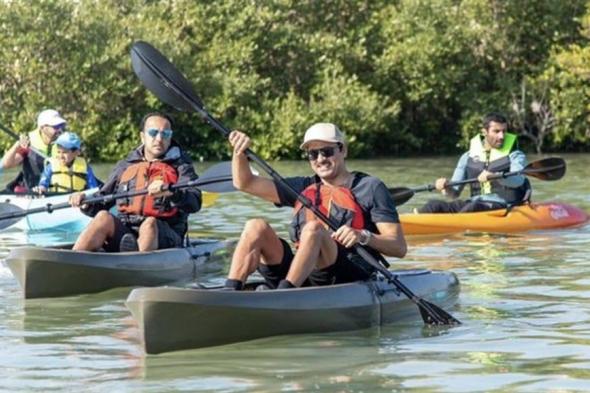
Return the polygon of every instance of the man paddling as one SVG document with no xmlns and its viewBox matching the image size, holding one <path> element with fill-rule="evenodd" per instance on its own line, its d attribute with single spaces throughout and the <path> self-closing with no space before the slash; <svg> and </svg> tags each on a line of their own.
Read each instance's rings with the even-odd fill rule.
<svg viewBox="0 0 590 393">
<path fill-rule="evenodd" d="M 333 234 L 307 209 L 302 206 L 279 182 L 252 174 L 245 152 L 251 144 L 250 138 L 242 132 L 234 131 L 228 136 L 233 149 L 232 174 L 236 188 L 281 206 L 294 206 L 294 215 L 290 230 L 291 240 L 295 243 L 296 254 L 285 240 L 280 238 L 271 226 L 263 219 L 254 219 L 247 222 L 235 250 L 225 288 L 229 290 L 240 290 L 249 275 L 257 270 L 264 276 L 269 287 L 282 289 L 313 285 L 327 285 L 354 281 L 368 278 L 373 269 L 357 257 L 353 263 L 350 247 L 358 243 L 369 247 L 376 255 L 380 253 L 401 258 L 406 254 L 406 244 L 393 201 L 385 185 L 377 178 L 358 172 L 350 172 L 346 167 L 347 146 L 344 136 L 335 124 L 327 123 L 318 123 L 307 129 L 302 146 L 316 176 L 286 178 L 287 183 L 314 203 L 323 212 L 336 220 L 340 226 Z"/>
<path fill-rule="evenodd" d="M 44 168 L 44 162 L 46 158 L 57 158 L 57 152 L 53 147 L 53 143 L 65 129 L 66 125 L 66 121 L 55 109 L 46 109 L 39 113 L 37 119 L 37 128 L 26 135 L 22 135 L 18 141 L 4 154 L 1 163 L 2 168 L 8 169 L 22 165 L 22 169 L 14 180 L 9 183 L 6 187 L 8 191 L 16 193 L 23 193 L 32 192 L 32 189 L 37 186 Z M 44 157 L 38 153 L 44 154 Z"/>
<path fill-rule="evenodd" d="M 99 191 L 97 196 L 143 189 L 147 188 L 148 194 L 105 203 L 84 205 L 84 193 L 74 194 L 70 199 L 71 206 L 82 206 L 82 212 L 95 217 L 79 237 L 73 249 L 95 251 L 102 247 L 107 251 L 147 251 L 181 246 L 185 234 L 188 228 L 188 215 L 201 209 L 201 192 L 194 188 L 179 189 L 173 193 L 165 189 L 168 185 L 181 182 L 187 182 L 197 178 L 191 159 L 172 138 L 172 119 L 165 114 L 155 112 L 145 115 L 140 126 L 141 145 L 130 153 L 125 160 L 118 162 L 113 172 Z M 108 211 L 116 202 L 118 213 L 116 217 Z"/>
<path fill-rule="evenodd" d="M 518 149 L 517 136 L 507 132 L 508 124 L 506 117 L 498 113 L 489 113 L 484 118 L 481 133 L 470 140 L 470 149 L 460 157 L 450 182 L 454 182 L 476 177 L 479 181 L 470 184 L 471 197 L 466 200 L 456 199 L 450 202 L 436 199 L 428 201 L 425 205 L 418 209 L 417 213 L 442 213 L 473 212 L 506 208 L 506 206 L 521 204 L 530 198 L 531 186 L 525 175 L 518 175 L 489 181 L 488 176 L 511 172 L 520 171 L 526 167 L 527 161 L 523 152 Z M 435 181 L 435 187 L 444 195 L 457 198 L 465 185 L 447 187 L 448 179 L 440 178 Z"/>
</svg>

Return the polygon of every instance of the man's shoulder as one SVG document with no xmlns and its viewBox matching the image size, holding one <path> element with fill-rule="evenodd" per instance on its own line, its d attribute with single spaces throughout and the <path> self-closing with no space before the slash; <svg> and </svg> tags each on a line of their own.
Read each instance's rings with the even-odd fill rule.
<svg viewBox="0 0 590 393">
<path fill-rule="evenodd" d="M 352 188 L 363 187 L 371 187 L 373 188 L 385 183 L 381 179 L 375 176 L 362 172 L 353 172 L 354 178 Z"/>
</svg>

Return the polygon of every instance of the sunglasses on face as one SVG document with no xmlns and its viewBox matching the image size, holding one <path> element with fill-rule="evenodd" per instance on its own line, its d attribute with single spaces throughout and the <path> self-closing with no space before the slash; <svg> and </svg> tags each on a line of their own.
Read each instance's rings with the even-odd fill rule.
<svg viewBox="0 0 590 393">
<path fill-rule="evenodd" d="M 147 135 L 148 135 L 152 138 L 156 138 L 159 133 L 163 139 L 168 139 L 172 138 L 173 130 L 169 129 L 165 129 L 161 131 L 155 128 L 151 128 L 145 131 Z"/>
<path fill-rule="evenodd" d="M 338 144 L 337 146 L 330 146 L 317 149 L 308 149 L 306 152 L 308 160 L 313 161 L 317 160 L 317 159 L 320 153 L 324 158 L 327 158 L 332 157 L 335 153 L 337 148 L 339 151 L 342 149 L 342 145 Z"/>
<path fill-rule="evenodd" d="M 60 124 L 58 125 L 52 126 L 48 125 L 47 127 L 49 127 L 53 129 L 55 133 L 60 133 L 64 132 L 66 128 L 66 124 Z"/>
</svg>

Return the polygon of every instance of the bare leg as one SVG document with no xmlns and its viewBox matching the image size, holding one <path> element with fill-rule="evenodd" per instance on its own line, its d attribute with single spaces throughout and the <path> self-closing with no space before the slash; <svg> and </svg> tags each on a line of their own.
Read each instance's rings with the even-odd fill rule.
<svg viewBox="0 0 590 393">
<path fill-rule="evenodd" d="M 147 217 L 140 226 L 138 230 L 138 247 L 139 251 L 149 251 L 158 249 L 158 230 L 156 218 L 152 217 Z"/>
<path fill-rule="evenodd" d="M 113 238 L 115 231 L 115 223 L 114 218 L 108 211 L 104 210 L 99 212 L 92 220 L 83 232 L 79 236 L 73 248 L 76 251 L 95 251 L 102 247 L 107 238 Z"/>
<path fill-rule="evenodd" d="M 234 280 L 245 282 L 248 276 L 254 272 L 260 263 L 271 265 L 280 263 L 283 257 L 283 247 L 279 238 L 270 225 L 262 219 L 252 219 L 247 222 L 244 228 L 239 241 L 234 252 L 228 278 Z"/>
<path fill-rule="evenodd" d="M 311 221 L 304 226 L 301 232 L 299 247 L 295 255 L 286 279 L 291 283 L 297 287 L 301 286 L 314 269 L 323 269 L 335 263 L 338 250 L 336 242 L 332 239 L 329 232 L 317 221 Z"/>
</svg>

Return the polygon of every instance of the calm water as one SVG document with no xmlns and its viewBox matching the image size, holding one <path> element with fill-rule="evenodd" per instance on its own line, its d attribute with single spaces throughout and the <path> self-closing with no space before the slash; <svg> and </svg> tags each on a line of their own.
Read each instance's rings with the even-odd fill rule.
<svg viewBox="0 0 590 393">
<path fill-rule="evenodd" d="M 118 289 L 100 294 L 54 299 L 23 301 L 20 289 L 8 269 L 2 263 L 0 272 L 0 389 L 6 391 L 129 391 L 152 392 L 175 391 L 323 391 L 354 392 L 400 391 L 443 392 L 535 392 L 539 391 L 558 392 L 590 391 L 590 225 L 581 228 L 504 236 L 471 234 L 425 239 L 408 239 L 411 248 L 404 261 L 394 261 L 394 267 L 449 269 L 457 274 L 463 286 L 458 305 L 448 311 L 465 323 L 459 327 L 434 331 L 424 328 L 420 322 L 350 333 L 278 337 L 222 347 L 146 356 L 140 346 L 137 329 L 123 302 L 130 289 Z M 284 233 L 290 213 L 241 194 L 223 194 L 215 205 L 192 217 L 192 232 L 198 236 L 236 238 L 245 218 L 265 216 Z M 416 186 L 428 183 L 440 175 L 450 175 L 455 158 L 354 161 L 348 167 L 376 174 L 392 186 Z M 590 155 L 567 155 L 568 173 L 564 179 L 554 183 L 532 180 L 535 201 L 556 200 L 571 203 L 590 211 L 590 188 L 587 182 Z M 49 243 L 67 240 L 68 234 L 44 234 L 26 238 L 13 234 L 0 234 L 0 257 L 17 245 L 27 243 Z M 298 163 L 276 163 L 276 170 L 285 175 L 294 174 L 306 165 Z M 207 283 L 221 282 L 226 266 L 222 265 L 202 278 Z M 404 212 L 424 202 L 428 195 L 418 195 L 399 210 Z M 109 168 L 103 165 L 97 172 L 104 174 Z"/>
</svg>

